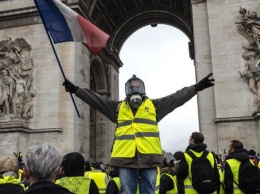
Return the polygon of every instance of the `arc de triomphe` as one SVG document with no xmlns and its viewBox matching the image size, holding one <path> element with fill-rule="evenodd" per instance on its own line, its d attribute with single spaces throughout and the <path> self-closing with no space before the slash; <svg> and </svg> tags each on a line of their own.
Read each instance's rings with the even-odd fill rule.
<svg viewBox="0 0 260 194">
<path fill-rule="evenodd" d="M 260 74 L 258 70 L 260 62 L 260 7 L 259 0 L 242 1 L 238 0 L 228 1 L 222 0 L 100 0 L 63 0 L 64 3 L 89 20 L 111 36 L 106 48 L 97 56 L 92 56 L 83 44 L 70 42 L 55 45 L 58 54 L 67 77 L 76 84 L 93 90 L 105 97 L 111 99 L 119 99 L 119 69 L 124 65 L 119 57 L 120 50 L 128 37 L 143 26 L 150 25 L 155 26 L 160 23 L 169 25 L 177 28 L 187 35 L 190 41 L 186 46 L 190 53 L 190 57 L 194 62 L 197 80 L 201 79 L 206 73 L 213 72 L 216 81 L 214 87 L 198 94 L 198 106 L 200 130 L 205 135 L 208 149 L 218 153 L 228 146 L 231 139 L 241 139 L 246 148 L 260 151 L 260 146 L 257 142 L 260 137 L 259 115 L 260 105 Z M 44 142 L 48 142 L 58 145 L 64 154 L 71 151 L 81 152 L 85 158 L 94 161 L 108 162 L 114 133 L 114 124 L 101 114 L 79 100 L 75 98 L 76 103 L 80 109 L 80 119 L 77 115 L 70 98 L 62 86 L 63 79 L 33 0 L 0 0 L 0 81 L 0 156 L 11 154 L 19 151 L 23 152 L 31 145 Z"/>
</svg>

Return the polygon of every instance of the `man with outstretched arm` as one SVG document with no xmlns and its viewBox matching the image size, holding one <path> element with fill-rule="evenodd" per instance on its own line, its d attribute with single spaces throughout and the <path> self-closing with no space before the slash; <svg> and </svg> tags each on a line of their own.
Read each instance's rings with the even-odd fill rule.
<svg viewBox="0 0 260 194">
<path fill-rule="evenodd" d="M 119 168 L 119 175 L 124 178 L 120 179 L 122 188 L 124 194 L 136 194 L 137 188 L 139 188 L 140 194 L 155 194 L 155 189 L 157 172 L 156 167 L 161 166 L 163 159 L 158 127 L 158 122 L 175 109 L 181 106 L 188 101 L 199 92 L 214 85 L 215 80 L 209 78 L 214 74 L 210 73 L 210 74 L 194 85 L 182 89 L 174 93 L 164 97 L 156 99 L 151 99 L 146 96 L 144 82 L 139 78 L 134 75 L 126 82 L 125 87 L 126 98 L 122 101 L 118 101 L 107 99 L 88 89 L 84 89 L 75 85 L 68 80 L 65 80 L 63 84 L 67 92 L 73 93 L 82 100 L 103 114 L 113 122 L 116 123 L 116 128 L 114 142 L 111 155 L 110 165 L 115 166 Z"/>
</svg>

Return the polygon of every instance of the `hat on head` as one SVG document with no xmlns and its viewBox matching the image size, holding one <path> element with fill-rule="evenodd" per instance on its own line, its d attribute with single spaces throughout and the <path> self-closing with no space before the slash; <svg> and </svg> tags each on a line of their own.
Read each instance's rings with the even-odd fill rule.
<svg viewBox="0 0 260 194">
<path fill-rule="evenodd" d="M 84 176 L 85 159 L 84 158 L 80 153 L 76 152 L 72 152 L 67 154 L 63 157 L 62 164 L 62 165 L 65 175 L 66 176 Z"/>
<path fill-rule="evenodd" d="M 91 162 L 87 161 L 85 163 L 85 171 L 91 171 L 92 170 L 91 167 L 90 163 Z"/>
<path fill-rule="evenodd" d="M 99 162 L 94 162 L 93 164 L 92 162 L 92 166 L 94 169 L 98 169 L 101 170 L 101 166 Z"/>
<path fill-rule="evenodd" d="M 19 165 L 17 160 L 16 158 L 12 158 L 9 157 L 5 158 L 1 160 L 0 161 L 0 172 L 5 172 L 12 171 L 16 173 L 18 173 L 19 169 Z"/>
<path fill-rule="evenodd" d="M 173 156 L 176 161 L 180 160 L 183 156 L 184 154 L 182 151 L 178 151 L 174 153 Z"/>
<path fill-rule="evenodd" d="M 248 151 L 249 153 L 249 155 L 254 156 L 256 155 L 256 151 L 252 149 Z"/>
</svg>

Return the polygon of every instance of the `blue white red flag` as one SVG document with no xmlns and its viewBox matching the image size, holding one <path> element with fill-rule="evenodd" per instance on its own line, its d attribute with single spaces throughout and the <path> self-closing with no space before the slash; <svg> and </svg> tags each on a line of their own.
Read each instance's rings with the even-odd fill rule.
<svg viewBox="0 0 260 194">
<path fill-rule="evenodd" d="M 64 4 L 59 0 L 34 0 L 34 1 L 39 12 L 43 23 L 46 29 L 50 34 L 54 43 L 58 43 L 70 41 L 81 42 L 85 43 L 87 47 L 92 54 L 96 55 L 101 52 L 101 51 L 106 45 L 110 36 L 101 30 L 96 26 Z"/>
</svg>

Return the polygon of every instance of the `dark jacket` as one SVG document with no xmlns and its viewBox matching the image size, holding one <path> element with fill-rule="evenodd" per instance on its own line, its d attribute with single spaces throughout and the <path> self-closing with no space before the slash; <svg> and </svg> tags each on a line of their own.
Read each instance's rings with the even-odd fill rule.
<svg viewBox="0 0 260 194">
<path fill-rule="evenodd" d="M 180 194 L 184 194 L 184 179 L 188 176 L 189 172 L 189 167 L 187 162 L 184 156 L 183 156 L 180 161 L 179 166 L 177 170 L 177 174 L 178 192 Z M 196 152 L 201 152 L 206 150 L 207 146 L 206 144 L 202 143 L 198 144 L 192 144 L 187 147 L 186 151 L 191 150 L 195 151 Z M 215 160 L 214 169 L 214 170 L 217 180 L 220 180 L 218 170 L 217 163 Z M 219 183 L 220 185 L 220 182 Z"/>
<path fill-rule="evenodd" d="M 25 194 L 73 194 L 70 191 L 62 187 L 61 186 L 49 181 L 38 181 L 30 186 L 24 193 Z"/>
<path fill-rule="evenodd" d="M 233 173 L 232 173 L 230 165 L 226 162 L 225 161 L 224 172 L 225 172 L 224 175 L 225 194 L 233 194 Z M 227 156 L 226 160 L 231 159 L 235 159 L 240 161 L 241 162 L 248 160 L 249 160 L 249 154 L 247 150 L 245 149 L 239 149 L 234 151 Z"/>
<path fill-rule="evenodd" d="M 191 87 L 186 87 L 168 96 L 156 99 L 151 99 L 156 109 L 156 113 L 157 121 L 158 122 L 168 114 L 178 107 L 183 105 L 186 102 L 190 100 L 193 96 L 197 94 L 197 92 L 194 86 L 189 86 Z M 76 93 L 76 96 L 91 106 L 91 107 L 96 109 L 103 114 L 109 119 L 116 124 L 117 120 L 118 106 L 122 101 L 116 101 L 112 100 L 102 97 L 96 93 L 89 90 L 80 88 Z M 138 168 L 148 168 L 157 167 L 162 165 L 163 156 L 156 154 L 142 154 L 137 151 L 136 156 L 132 158 L 111 158 L 110 165 L 119 167 Z M 134 114 L 137 111 L 132 110 Z"/>
<path fill-rule="evenodd" d="M 24 191 L 23 187 L 18 184 L 6 183 L 4 184 L 0 184 L 0 194 L 23 194 L 24 192 Z"/>
</svg>

